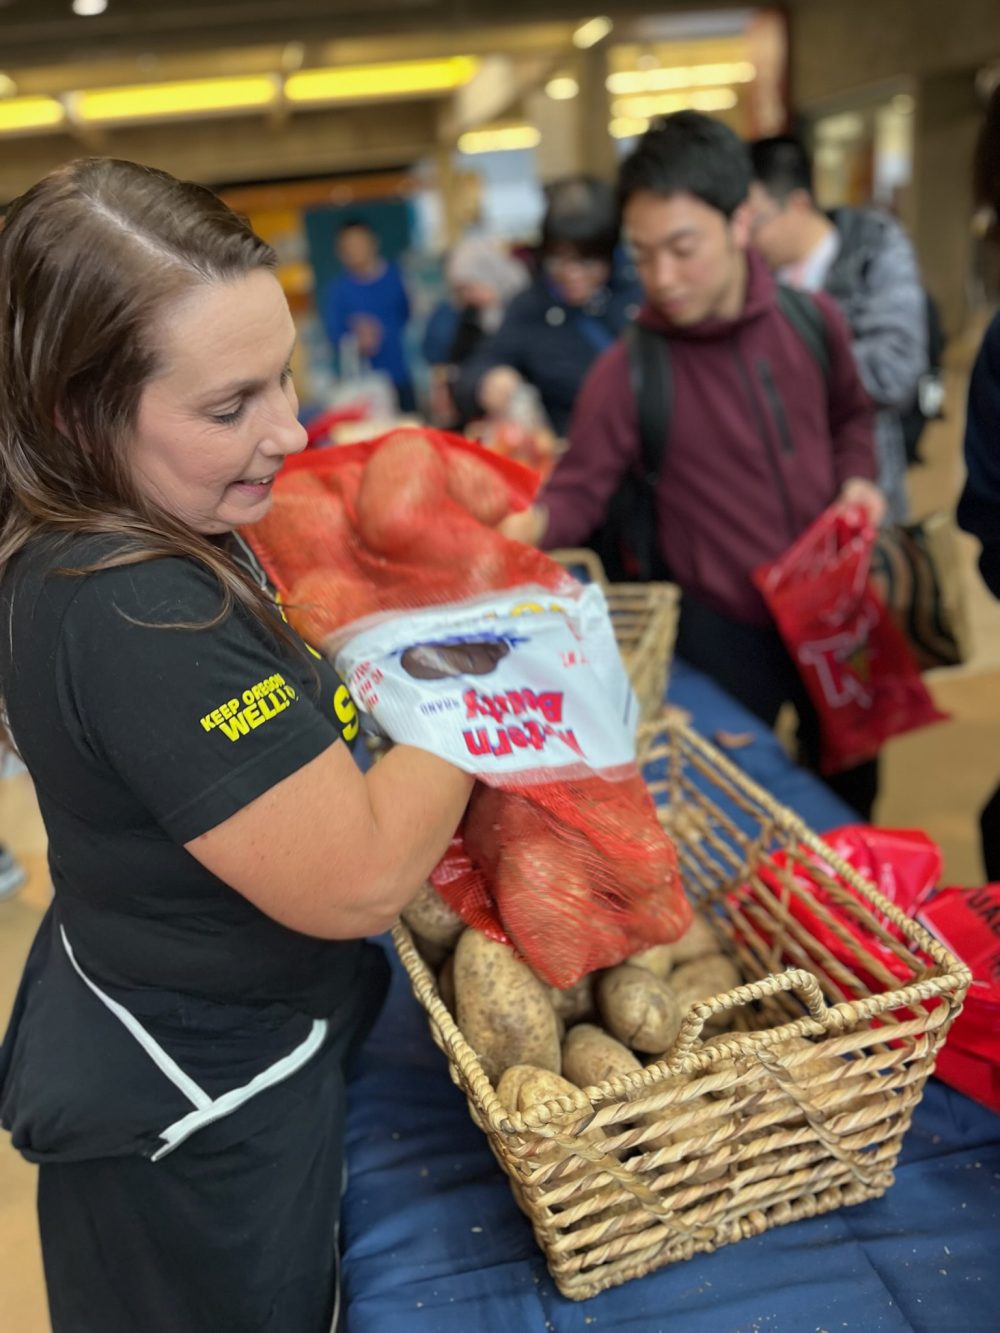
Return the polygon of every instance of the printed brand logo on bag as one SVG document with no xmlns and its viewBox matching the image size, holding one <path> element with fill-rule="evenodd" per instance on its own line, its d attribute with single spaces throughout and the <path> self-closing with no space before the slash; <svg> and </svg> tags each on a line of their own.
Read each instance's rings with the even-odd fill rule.
<svg viewBox="0 0 1000 1333">
<path fill-rule="evenodd" d="M 592 585 L 556 605 L 535 589 L 519 589 L 467 603 L 399 616 L 356 635 L 338 654 L 337 663 L 360 707 L 398 741 L 420 747 L 488 780 L 517 774 L 520 780 L 597 772 L 612 773 L 634 763 L 635 697 L 621 661 L 602 590 Z"/>
<path fill-rule="evenodd" d="M 832 707 L 839 707 L 852 702 L 869 709 L 874 703 L 872 663 L 869 639 L 869 632 L 877 617 L 871 614 L 865 615 L 863 609 L 858 625 L 850 632 L 840 633 L 828 639 L 803 643 L 798 647 L 798 657 L 801 665 L 815 672 L 823 696 Z"/>
<path fill-rule="evenodd" d="M 513 748 L 532 747 L 536 752 L 545 749 L 550 739 L 556 744 L 565 744 L 574 753 L 583 759 L 583 752 L 571 728 L 557 728 L 563 717 L 563 696 L 561 692 L 547 691 L 537 695 L 530 689 L 512 690 L 500 695 L 480 695 L 475 689 L 466 691 L 463 697 L 469 720 L 489 715 L 498 725 L 493 735 L 486 726 L 462 732 L 470 755 L 500 757 L 511 753 Z M 507 725 L 507 713 L 519 717 L 533 710 L 541 713 L 542 721 L 528 716 L 518 725 Z"/>
</svg>

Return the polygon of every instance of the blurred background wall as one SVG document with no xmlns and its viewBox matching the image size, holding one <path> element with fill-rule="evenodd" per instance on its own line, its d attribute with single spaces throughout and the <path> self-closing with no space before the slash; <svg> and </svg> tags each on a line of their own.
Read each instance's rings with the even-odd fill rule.
<svg viewBox="0 0 1000 1333">
<path fill-rule="evenodd" d="M 419 310 L 435 299 L 434 255 L 472 228 L 524 243 L 532 240 L 545 181 L 576 170 L 607 176 L 651 116 L 689 105 L 719 115 L 745 135 L 799 129 L 814 145 L 821 203 L 874 203 L 897 212 L 915 239 L 927 283 L 953 333 L 990 294 L 991 277 L 975 243 L 968 193 L 969 157 L 979 109 L 1000 73 L 1000 10 L 993 0 L 789 0 L 788 4 L 733 7 L 702 3 L 615 4 L 599 15 L 560 0 L 286 0 L 280 5 L 251 0 L 8 0 L 0 5 L 0 201 L 11 198 L 59 162 L 91 152 L 133 158 L 206 182 L 246 210 L 280 249 L 285 285 L 305 318 L 313 293 L 333 272 L 332 234 L 337 218 L 358 210 L 377 221 L 387 253 L 405 257 Z"/>
</svg>

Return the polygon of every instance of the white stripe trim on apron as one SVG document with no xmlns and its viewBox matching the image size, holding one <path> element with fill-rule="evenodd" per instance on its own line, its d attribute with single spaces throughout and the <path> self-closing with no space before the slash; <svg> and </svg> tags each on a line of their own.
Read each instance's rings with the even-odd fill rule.
<svg viewBox="0 0 1000 1333">
<path fill-rule="evenodd" d="M 184 1071 L 127 1009 L 104 992 L 90 979 L 78 964 L 64 928 L 60 925 L 62 943 L 73 968 L 84 983 L 122 1024 L 160 1070 L 192 1103 L 195 1109 L 159 1133 L 165 1144 L 150 1159 L 155 1162 L 170 1152 L 202 1127 L 231 1114 L 253 1097 L 289 1077 L 304 1065 L 320 1047 L 326 1036 L 329 1023 L 324 1019 L 315 1019 L 306 1038 L 290 1052 L 258 1074 L 246 1085 L 233 1089 L 213 1099 Z"/>
</svg>

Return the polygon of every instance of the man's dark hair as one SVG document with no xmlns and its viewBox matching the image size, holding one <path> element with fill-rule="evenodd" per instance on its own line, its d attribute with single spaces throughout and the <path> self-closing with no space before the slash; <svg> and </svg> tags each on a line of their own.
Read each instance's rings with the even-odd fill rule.
<svg viewBox="0 0 1000 1333">
<path fill-rule="evenodd" d="M 336 234 L 338 237 L 350 230 L 358 229 L 363 230 L 373 237 L 377 235 L 376 231 L 372 224 L 364 218 L 358 215 L 350 215 L 337 225 Z"/>
<path fill-rule="evenodd" d="M 746 146 L 734 132 L 721 122 L 694 111 L 682 111 L 656 121 L 641 137 L 636 147 L 620 166 L 618 182 L 619 206 L 624 207 L 632 196 L 640 192 L 647 192 L 666 197 L 683 193 L 689 194 L 729 218 L 747 198 L 751 179 L 749 157 Z"/>
<path fill-rule="evenodd" d="M 542 226 L 541 249 L 543 256 L 560 249 L 573 249 L 581 258 L 611 261 L 619 239 L 620 216 L 614 189 L 605 181 L 589 176 L 573 176 L 554 181 L 545 188 L 547 206 Z"/>
<path fill-rule="evenodd" d="M 803 190 L 813 197 L 812 165 L 810 156 L 802 142 L 793 136 L 783 135 L 758 139 L 750 145 L 750 155 L 754 180 L 760 183 L 769 194 L 783 203 L 793 191 Z"/>
</svg>

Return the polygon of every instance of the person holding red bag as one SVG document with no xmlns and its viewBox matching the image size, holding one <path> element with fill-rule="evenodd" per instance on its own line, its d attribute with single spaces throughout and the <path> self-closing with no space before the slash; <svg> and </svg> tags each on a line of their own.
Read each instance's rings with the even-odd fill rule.
<svg viewBox="0 0 1000 1333">
<path fill-rule="evenodd" d="M 631 543 L 640 576 L 674 578 L 683 592 L 676 650 L 770 725 L 785 702 L 793 702 L 800 717 L 800 757 L 818 769 L 820 738 L 817 715 L 751 576 L 755 569 L 779 556 L 836 500 L 859 505 L 876 525 L 886 504 L 873 479 L 876 472 L 871 405 L 858 377 L 843 319 L 827 296 L 781 293 L 762 258 L 751 249 L 750 162 L 747 148 L 726 125 L 694 112 L 681 112 L 656 122 L 621 166 L 618 185 L 624 228 L 646 296 L 635 336 L 616 342 L 596 363 L 583 385 L 569 430 L 570 448 L 555 470 L 535 511 L 508 521 L 506 532 L 551 548 L 598 540 L 599 548 Z M 877 790 L 877 762 L 873 759 L 829 779 L 830 786 L 867 819 Z M 648 509 L 648 536 L 638 530 Z"/>
</svg>

